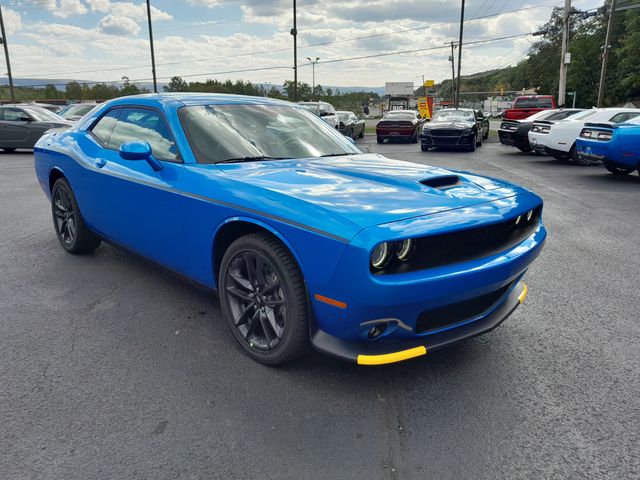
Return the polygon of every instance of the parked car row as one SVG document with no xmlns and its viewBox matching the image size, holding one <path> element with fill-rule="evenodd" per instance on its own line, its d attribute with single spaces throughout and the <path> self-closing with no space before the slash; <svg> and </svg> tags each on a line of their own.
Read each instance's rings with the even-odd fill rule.
<svg viewBox="0 0 640 480">
<path fill-rule="evenodd" d="M 461 108 L 459 109 L 445 109 L 435 112 L 430 123 L 424 126 L 421 136 L 421 150 L 426 151 L 434 147 L 456 148 L 474 151 L 477 146 L 482 146 L 482 140 L 488 138 L 489 130 L 489 122 L 481 111 L 470 109 Z"/>
<path fill-rule="evenodd" d="M 67 128 L 74 123 L 43 107 L 32 104 L 11 104 L 0 106 L 0 149 L 10 153 L 18 148 L 33 148 L 38 139 L 48 130 L 55 128 Z"/>
<path fill-rule="evenodd" d="M 498 131 L 501 143 L 516 147 L 525 153 L 531 151 L 543 155 L 549 155 L 561 161 L 570 161 L 579 165 L 602 163 L 610 172 L 620 175 L 628 174 L 640 168 L 640 109 L 632 108 L 595 108 L 590 110 L 568 109 L 545 110 L 523 120 L 503 120 Z"/>
</svg>

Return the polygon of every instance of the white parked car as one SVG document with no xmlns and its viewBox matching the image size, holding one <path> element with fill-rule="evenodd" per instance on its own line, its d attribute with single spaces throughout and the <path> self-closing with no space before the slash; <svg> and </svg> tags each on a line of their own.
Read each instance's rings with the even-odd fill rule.
<svg viewBox="0 0 640 480">
<path fill-rule="evenodd" d="M 590 163 L 578 157 L 576 153 L 576 141 L 585 123 L 620 123 L 640 115 L 640 109 L 624 108 L 602 108 L 588 110 L 572 116 L 565 120 L 555 122 L 542 120 L 534 122 L 528 135 L 530 144 L 535 151 L 548 154 L 560 160 L 570 160 L 578 164 L 585 164 Z"/>
<path fill-rule="evenodd" d="M 334 128 L 339 129 L 339 121 L 336 112 L 335 108 L 329 103 L 320 101 L 314 102 L 308 101 L 310 102 L 297 102 L 300 106 L 312 112 L 318 116 L 328 124 Z"/>
</svg>

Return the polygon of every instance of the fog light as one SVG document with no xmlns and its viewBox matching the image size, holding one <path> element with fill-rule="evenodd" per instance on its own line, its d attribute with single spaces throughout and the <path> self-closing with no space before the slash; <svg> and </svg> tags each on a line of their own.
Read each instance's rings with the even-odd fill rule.
<svg viewBox="0 0 640 480">
<path fill-rule="evenodd" d="M 386 330 L 388 325 L 388 323 L 384 322 L 386 323 L 381 323 L 374 326 L 369 329 L 368 334 L 367 334 L 369 339 L 374 339 L 378 337 L 383 334 Z"/>
</svg>

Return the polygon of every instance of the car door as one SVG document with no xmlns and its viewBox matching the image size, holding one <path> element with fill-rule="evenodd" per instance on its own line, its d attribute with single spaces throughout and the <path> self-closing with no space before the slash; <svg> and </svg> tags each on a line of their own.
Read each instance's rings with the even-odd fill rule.
<svg viewBox="0 0 640 480">
<path fill-rule="evenodd" d="M 90 218 L 95 229 L 108 238 L 170 268 L 183 273 L 187 271 L 187 256 L 184 246 L 182 211 L 184 198 L 181 194 L 183 170 L 182 161 L 171 130 L 163 114 L 158 110 L 145 107 L 125 107 L 107 112 L 91 129 L 91 136 L 97 147 L 92 157 L 95 163 L 91 194 L 94 207 Z M 161 162 L 163 168 L 156 173 L 145 160 L 126 160 L 121 157 L 118 150 L 121 145 L 133 141 L 145 141 L 150 144 L 155 158 Z"/>
<path fill-rule="evenodd" d="M 29 148 L 34 145 L 28 145 L 30 136 L 30 131 L 29 127 L 33 120 L 24 110 L 14 107 L 5 107 L 1 109 L 2 111 L 2 118 L 0 121 L 0 146 L 10 148 Z"/>
</svg>

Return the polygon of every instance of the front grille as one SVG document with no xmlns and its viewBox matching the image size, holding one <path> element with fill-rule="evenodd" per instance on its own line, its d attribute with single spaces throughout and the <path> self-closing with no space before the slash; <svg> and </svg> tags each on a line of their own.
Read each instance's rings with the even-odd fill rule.
<svg viewBox="0 0 640 480">
<path fill-rule="evenodd" d="M 433 144 L 437 146 L 453 146 L 457 145 L 460 139 L 460 137 L 459 136 L 455 137 L 436 137 L 432 136 L 431 139 Z"/>
<path fill-rule="evenodd" d="M 439 129 L 437 130 L 431 130 L 431 133 L 430 131 L 432 137 L 458 137 L 462 135 L 462 131 L 453 129 L 454 130 L 443 129 Z"/>
<path fill-rule="evenodd" d="M 436 330 L 455 325 L 479 316 L 498 303 L 513 285 L 514 281 L 497 290 L 480 296 L 452 304 L 423 311 L 417 318 L 415 330 L 418 334 Z"/>
<path fill-rule="evenodd" d="M 406 262 L 392 261 L 384 270 L 376 270 L 371 266 L 371 272 L 377 275 L 401 273 L 459 263 L 494 255 L 517 245 L 533 234 L 539 224 L 542 207 L 537 207 L 533 212 L 530 220 L 526 221 L 526 214 L 519 216 L 520 220 L 515 217 L 493 224 L 414 239 L 416 243 L 414 255 Z"/>
</svg>

